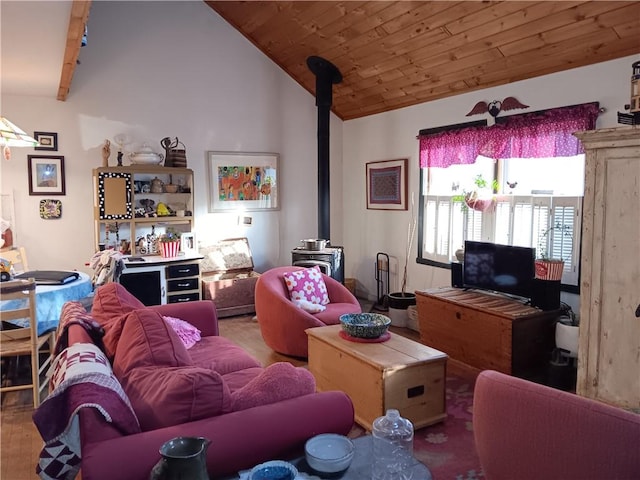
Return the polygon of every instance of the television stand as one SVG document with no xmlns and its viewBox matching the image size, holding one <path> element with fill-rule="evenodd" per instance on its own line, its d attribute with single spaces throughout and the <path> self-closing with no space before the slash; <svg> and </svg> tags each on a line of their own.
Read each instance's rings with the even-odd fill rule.
<svg viewBox="0 0 640 480">
<path fill-rule="evenodd" d="M 502 295 L 481 291 L 447 287 L 416 292 L 418 316 L 421 343 L 447 353 L 451 359 L 479 370 L 491 369 L 523 378 L 535 379 L 544 373 L 555 345 L 555 323 L 561 312 L 557 310 L 543 311 Z"/>
</svg>

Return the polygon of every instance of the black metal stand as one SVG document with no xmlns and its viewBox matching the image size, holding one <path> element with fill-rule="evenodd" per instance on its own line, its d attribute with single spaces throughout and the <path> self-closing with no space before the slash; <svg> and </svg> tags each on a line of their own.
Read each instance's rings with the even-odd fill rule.
<svg viewBox="0 0 640 480">
<path fill-rule="evenodd" d="M 373 310 L 384 311 L 388 311 L 389 278 L 389 257 L 386 253 L 378 252 L 376 258 L 376 269 L 377 297 L 377 302 L 373 306 Z M 383 277 L 386 271 L 386 278 Z"/>
</svg>

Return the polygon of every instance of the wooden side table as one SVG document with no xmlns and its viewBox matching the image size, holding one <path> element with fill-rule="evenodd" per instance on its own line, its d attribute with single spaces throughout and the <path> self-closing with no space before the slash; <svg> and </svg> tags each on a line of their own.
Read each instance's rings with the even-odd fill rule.
<svg viewBox="0 0 640 480">
<path fill-rule="evenodd" d="M 446 418 L 445 392 L 446 354 L 391 332 L 390 340 L 379 343 L 362 343 L 349 341 L 340 337 L 341 325 L 306 329 L 309 345 L 308 366 L 315 378 L 318 391 L 341 390 L 348 394 L 354 405 L 356 422 L 371 431 L 373 421 L 391 408 L 399 410 L 402 416 L 411 420 L 416 429 L 439 422 Z"/>
</svg>

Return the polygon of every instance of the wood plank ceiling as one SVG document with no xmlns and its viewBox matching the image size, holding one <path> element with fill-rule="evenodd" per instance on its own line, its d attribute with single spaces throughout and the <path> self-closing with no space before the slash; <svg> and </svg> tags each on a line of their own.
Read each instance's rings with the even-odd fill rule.
<svg viewBox="0 0 640 480">
<path fill-rule="evenodd" d="M 640 1 L 540 1 L 536 2 L 448 1 L 206 1 L 206 3 L 311 93 L 315 93 L 315 77 L 307 67 L 306 60 L 310 55 L 320 56 L 337 66 L 344 80 L 333 87 L 333 111 L 344 121 L 476 90 L 640 53 Z"/>
</svg>

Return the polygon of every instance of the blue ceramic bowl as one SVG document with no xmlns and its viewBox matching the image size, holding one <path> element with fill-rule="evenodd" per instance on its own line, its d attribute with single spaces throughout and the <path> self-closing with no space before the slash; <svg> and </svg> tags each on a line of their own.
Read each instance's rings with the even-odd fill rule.
<svg viewBox="0 0 640 480">
<path fill-rule="evenodd" d="M 256 466 L 252 469 L 249 476 L 249 480 L 294 480 L 298 474 L 297 469 L 290 463 L 283 461 L 269 461 Z"/>
<path fill-rule="evenodd" d="M 391 319 L 385 315 L 374 313 L 358 313 L 356 314 L 345 314 L 340 316 L 340 320 L 343 330 L 349 335 L 353 337 L 370 339 L 377 338 L 384 334 L 388 329 L 391 323 Z"/>
</svg>

